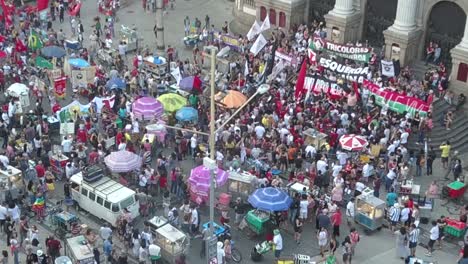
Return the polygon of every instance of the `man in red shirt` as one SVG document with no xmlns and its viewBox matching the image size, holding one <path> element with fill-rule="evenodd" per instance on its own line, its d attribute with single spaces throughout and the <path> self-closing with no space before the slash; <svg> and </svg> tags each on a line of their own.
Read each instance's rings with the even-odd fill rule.
<svg viewBox="0 0 468 264">
<path fill-rule="evenodd" d="M 60 256 L 60 254 L 61 244 L 59 240 L 55 239 L 55 237 L 54 236 L 50 236 L 46 244 L 47 247 L 50 255 L 52 258 L 52 262 L 54 262 L 56 258 Z"/>
<path fill-rule="evenodd" d="M 40 179 L 42 179 L 44 177 L 46 169 L 45 171 L 45 169 L 44 164 L 43 166 L 42 161 L 38 161 L 38 163 L 35 168 L 37 173 L 37 177 Z"/>
<path fill-rule="evenodd" d="M 331 220 L 333 227 L 333 236 L 335 237 L 339 237 L 340 233 L 340 227 L 342 220 L 341 210 L 338 207 L 337 210 L 333 214 L 331 218 Z"/>
</svg>

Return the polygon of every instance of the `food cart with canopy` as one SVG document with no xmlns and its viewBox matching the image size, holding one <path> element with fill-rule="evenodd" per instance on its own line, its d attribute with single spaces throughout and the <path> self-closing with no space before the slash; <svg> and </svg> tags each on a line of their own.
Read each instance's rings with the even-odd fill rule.
<svg viewBox="0 0 468 264">
<path fill-rule="evenodd" d="M 244 171 L 243 172 L 231 171 L 230 173 L 229 171 L 228 186 L 228 192 L 232 193 L 238 196 L 243 198 L 246 197 L 252 192 L 253 188 L 254 181 L 256 180 L 256 176 L 251 174 L 251 173 Z"/>
<path fill-rule="evenodd" d="M 253 194 L 249 196 L 248 201 L 255 209 L 248 212 L 245 219 L 247 224 L 253 232 L 257 234 L 261 234 L 265 232 L 265 224 L 269 221 L 270 217 L 270 213 L 279 212 L 288 210 L 292 202 L 292 200 L 286 192 L 279 189 L 271 187 L 265 188 L 260 188 L 256 190 Z"/>
<path fill-rule="evenodd" d="M 163 259 L 170 263 L 174 263 L 177 258 L 182 254 L 187 255 L 190 243 L 190 239 L 181 231 L 169 223 L 156 229 L 155 236 L 155 241 L 157 245 L 161 248 L 161 255 Z"/>
<path fill-rule="evenodd" d="M 365 227 L 369 231 L 373 231 L 381 228 L 384 220 L 384 211 L 386 205 L 384 201 L 374 196 L 370 193 L 366 193 L 356 197 L 355 208 L 356 206 L 355 221 Z"/>
<path fill-rule="evenodd" d="M 136 28 L 134 27 L 131 28 L 127 26 L 123 25 L 122 24 L 119 32 L 120 36 L 120 40 L 125 42 L 127 46 L 127 51 L 131 51 L 136 50 L 138 49 L 138 45 L 139 43 L 143 43 L 143 39 L 138 33 Z"/>
<path fill-rule="evenodd" d="M 65 251 L 65 255 L 69 257 L 74 263 L 83 264 L 93 264 L 95 263 L 93 251 L 92 247 L 88 244 L 86 238 L 82 235 L 77 236 L 66 239 Z"/>
</svg>

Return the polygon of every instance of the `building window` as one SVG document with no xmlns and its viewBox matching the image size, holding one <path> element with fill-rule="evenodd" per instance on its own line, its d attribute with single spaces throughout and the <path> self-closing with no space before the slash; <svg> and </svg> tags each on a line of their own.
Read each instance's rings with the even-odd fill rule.
<svg viewBox="0 0 468 264">
<path fill-rule="evenodd" d="M 265 20 L 267 13 L 267 11 L 265 7 L 263 6 L 261 6 L 260 9 L 260 20 L 263 21 Z"/>
<path fill-rule="evenodd" d="M 284 12 L 280 12 L 279 15 L 279 27 L 284 27 L 282 28 L 286 27 L 286 16 Z"/>
<path fill-rule="evenodd" d="M 269 14 L 269 16 L 270 24 L 275 25 L 276 25 L 276 13 L 275 9 L 270 9 Z"/>
</svg>

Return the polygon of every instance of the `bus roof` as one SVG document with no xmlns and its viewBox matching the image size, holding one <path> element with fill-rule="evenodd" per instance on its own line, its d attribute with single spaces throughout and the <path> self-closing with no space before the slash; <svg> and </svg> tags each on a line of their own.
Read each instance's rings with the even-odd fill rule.
<svg viewBox="0 0 468 264">
<path fill-rule="evenodd" d="M 83 180 L 83 177 L 81 171 L 71 177 L 70 181 L 79 185 L 81 185 L 86 188 L 105 199 L 112 203 L 118 203 L 124 200 L 130 196 L 135 195 L 135 191 L 134 191 L 118 182 L 113 180 L 108 177 L 104 177 L 97 181 L 90 183 Z"/>
</svg>

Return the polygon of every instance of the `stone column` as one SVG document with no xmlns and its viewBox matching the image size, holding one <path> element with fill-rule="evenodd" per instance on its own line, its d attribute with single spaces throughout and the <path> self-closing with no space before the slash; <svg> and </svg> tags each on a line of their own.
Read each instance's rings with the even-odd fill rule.
<svg viewBox="0 0 468 264">
<path fill-rule="evenodd" d="M 158 51 L 163 51 L 165 50 L 164 33 L 163 14 L 163 0 L 156 0 L 156 21 L 157 37 L 156 41 Z"/>
<path fill-rule="evenodd" d="M 396 31 L 407 32 L 414 30 L 416 27 L 416 19 L 418 7 L 418 0 L 398 0 L 398 3 L 396 17 L 393 26 L 392 26 Z"/>
<path fill-rule="evenodd" d="M 464 35 L 459 45 L 456 46 L 460 48 L 460 49 L 464 49 L 468 51 L 468 20 L 467 18 L 465 26 Z"/>
<path fill-rule="evenodd" d="M 336 0 L 333 10 L 329 13 L 336 16 L 346 17 L 354 13 L 354 1 L 352 0 Z"/>
</svg>

